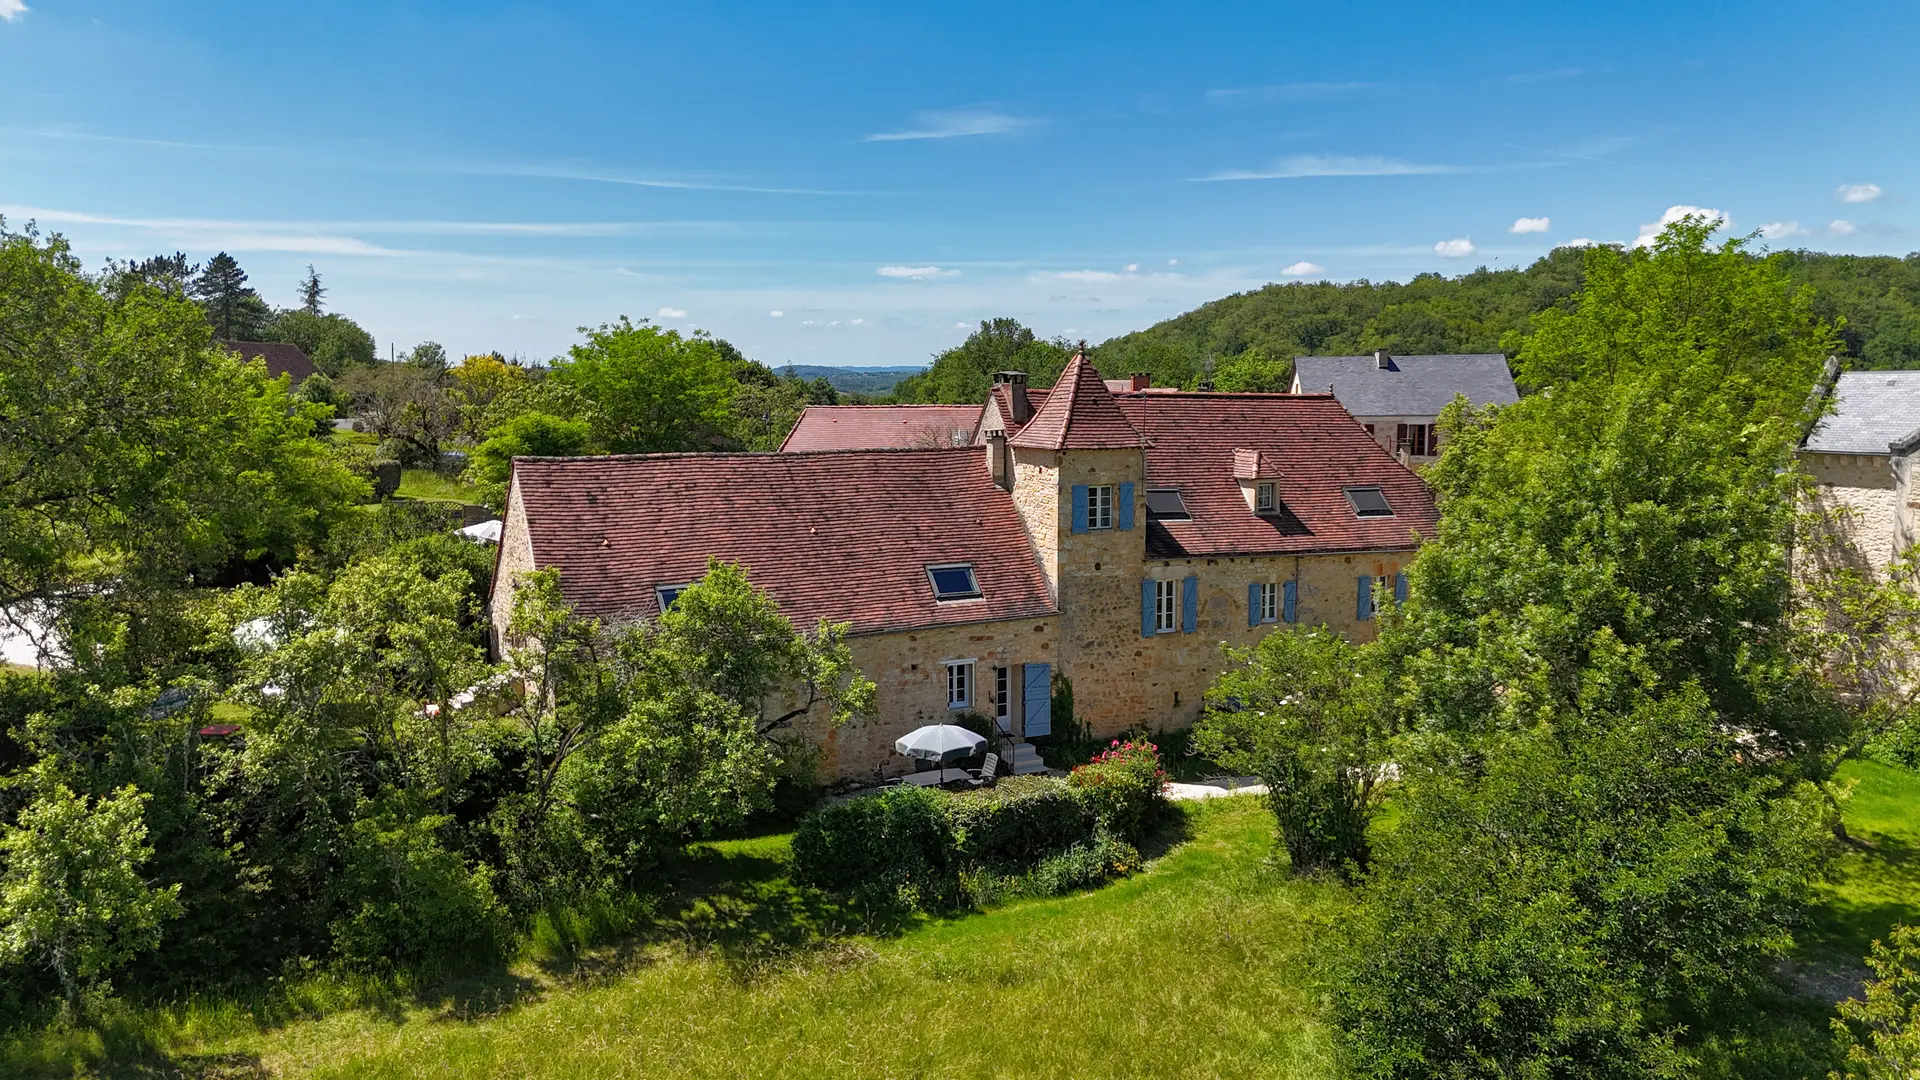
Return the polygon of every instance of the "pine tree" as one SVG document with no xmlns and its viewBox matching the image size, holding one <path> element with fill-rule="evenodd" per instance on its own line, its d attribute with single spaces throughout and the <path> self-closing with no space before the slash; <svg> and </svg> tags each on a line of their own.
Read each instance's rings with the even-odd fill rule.
<svg viewBox="0 0 1920 1080">
<path fill-rule="evenodd" d="M 322 285 L 319 277 L 313 266 L 309 263 L 307 275 L 299 287 L 302 309 L 309 314 L 318 315 L 322 313 L 322 298 L 327 291 Z"/>
<path fill-rule="evenodd" d="M 193 283 L 191 293 L 201 304 L 219 337 L 230 340 L 249 340 L 257 337 L 269 312 L 255 290 L 246 285 L 247 276 L 235 259 L 223 251 L 211 258 Z"/>
</svg>

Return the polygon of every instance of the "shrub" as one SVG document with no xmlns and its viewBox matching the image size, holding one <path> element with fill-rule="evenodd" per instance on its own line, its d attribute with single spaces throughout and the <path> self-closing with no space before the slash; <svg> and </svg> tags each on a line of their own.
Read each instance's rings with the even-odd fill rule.
<svg viewBox="0 0 1920 1080">
<path fill-rule="evenodd" d="M 407 818 L 385 814 L 354 822 L 341 885 L 342 915 L 330 924 L 337 958 L 357 968 L 379 968 L 400 964 L 443 970 L 498 958 L 508 952 L 511 930 L 506 911 L 496 898 L 488 869 L 469 867 L 460 855 L 443 847 L 436 833 L 451 820 L 444 817 Z"/>
<path fill-rule="evenodd" d="M 1102 833 L 1092 839 L 1072 846 L 1062 853 L 1043 859 L 1027 876 L 1027 893 L 1037 896 L 1060 895 L 1099 884 L 1109 878 L 1125 876 L 1138 871 L 1142 864 L 1138 849 L 1111 834 Z"/>
<path fill-rule="evenodd" d="M 1157 813 L 1164 805 L 1165 774 L 1161 767 L 1158 749 L 1153 743 L 1143 740 L 1114 741 L 1089 763 L 1073 769 L 1067 782 L 1080 796 L 1099 828 L 1115 836 L 1137 843 Z"/>
<path fill-rule="evenodd" d="M 992 870 L 1023 868 L 1093 836 L 1093 820 L 1073 790 L 1057 779 L 1041 776 L 1004 778 L 994 788 L 950 796 L 945 800 L 948 817 L 954 833 L 961 860 Z"/>
<path fill-rule="evenodd" d="M 797 881 L 849 894 L 871 910 L 906 908 L 936 909 L 953 906 L 960 896 L 955 838 L 941 795 L 920 788 L 902 787 L 820 808 L 804 818 L 791 841 Z"/>
</svg>

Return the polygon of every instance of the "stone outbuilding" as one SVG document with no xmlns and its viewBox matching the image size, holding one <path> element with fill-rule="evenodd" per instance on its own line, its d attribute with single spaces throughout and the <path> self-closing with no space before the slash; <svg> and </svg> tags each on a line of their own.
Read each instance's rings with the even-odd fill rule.
<svg viewBox="0 0 1920 1080">
<path fill-rule="evenodd" d="M 878 686 L 876 718 L 834 731 L 811 731 L 823 751 L 823 779 L 859 780 L 907 770 L 891 742 L 914 727 L 972 711 L 993 718 L 1015 741 L 1015 759 L 1032 758 L 1024 740 L 1082 724 L 1094 735 L 1191 725 L 1222 662 L 1221 645 L 1249 646 L 1278 625 L 1322 623 L 1359 640 L 1371 637 L 1376 607 L 1405 596 L 1404 564 L 1438 522 L 1433 496 L 1418 477 L 1377 443 L 1331 394 L 1113 393 L 1083 357 L 1073 359 L 1050 392 L 1027 391 L 1023 380 L 999 379 L 982 414 L 978 446 L 515 460 L 491 605 L 496 630 L 503 632 L 515 582 L 528 570 L 557 566 L 564 596 L 586 615 L 653 618 L 702 573 L 709 555 L 739 564 L 803 630 L 823 620 L 848 623 L 855 662 Z"/>
<path fill-rule="evenodd" d="M 1453 354 L 1397 356 L 1378 350 L 1371 355 L 1296 357 L 1292 392 L 1331 392 L 1384 448 L 1416 464 L 1431 462 L 1439 455 L 1438 414 L 1459 395 L 1475 406 L 1512 404 L 1519 398 L 1504 354 Z"/>
<path fill-rule="evenodd" d="M 1839 374 L 1831 385 L 1832 408 L 1805 438 L 1799 453 L 1801 465 L 1815 485 L 1816 498 L 1849 553 L 1865 565 L 1881 571 L 1920 539 L 1920 488 L 1915 487 L 1916 458 L 1920 458 L 1920 371 L 1853 371 Z"/>
</svg>

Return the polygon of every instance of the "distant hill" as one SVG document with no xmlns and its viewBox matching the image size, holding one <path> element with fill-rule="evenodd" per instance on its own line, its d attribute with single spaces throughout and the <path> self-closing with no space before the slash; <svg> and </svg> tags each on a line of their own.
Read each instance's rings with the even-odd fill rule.
<svg viewBox="0 0 1920 1080">
<path fill-rule="evenodd" d="M 782 373 L 791 372 L 805 381 L 823 377 L 839 392 L 872 395 L 888 394 L 903 378 L 925 371 L 925 365 L 886 367 L 843 367 L 808 365 L 788 365 L 779 369 Z"/>
</svg>

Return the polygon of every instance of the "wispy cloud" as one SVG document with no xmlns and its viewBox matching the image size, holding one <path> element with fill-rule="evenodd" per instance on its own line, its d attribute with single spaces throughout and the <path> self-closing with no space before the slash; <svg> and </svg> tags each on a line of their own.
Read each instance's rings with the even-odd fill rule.
<svg viewBox="0 0 1920 1080">
<path fill-rule="evenodd" d="M 1541 216 L 1539 217 L 1520 217 L 1510 227 L 1508 231 L 1514 234 L 1544 233 L 1551 228 L 1551 217 Z"/>
<path fill-rule="evenodd" d="M 1469 238 L 1462 237 L 1438 242 L 1433 247 L 1434 253 L 1447 258 L 1463 258 L 1473 255 L 1477 249 Z"/>
<path fill-rule="evenodd" d="M 0 206 L 0 215 L 44 223 L 86 225 L 134 229 L 179 246 L 202 250 L 221 250 L 251 252 L 286 252 L 357 256 L 395 256 L 409 253 L 373 244 L 335 229 L 314 229 L 308 223 L 232 221 L 202 219 L 130 218 L 21 206 Z"/>
<path fill-rule="evenodd" d="M 426 164 L 402 170 L 419 172 L 501 176 L 597 183 L 659 189 L 711 191 L 764 194 L 832 196 L 876 195 L 882 192 L 744 184 L 693 179 L 682 179 L 621 173 L 614 171 L 566 166 L 512 164 L 498 165 L 452 165 Z"/>
<path fill-rule="evenodd" d="M 784 317 L 784 311 L 778 310 L 772 310 L 768 312 L 768 317 L 777 319 Z"/>
<path fill-rule="evenodd" d="M 1292 264 L 1282 269 L 1281 274 L 1287 277 L 1304 277 L 1322 274 L 1326 269 L 1322 266 L 1312 262 L 1303 260 Z"/>
<path fill-rule="evenodd" d="M 1516 73 L 1507 76 L 1506 82 L 1517 84 L 1528 84 L 1563 80 L 1577 77 L 1585 73 L 1582 67 L 1567 67 L 1552 70 Z"/>
<path fill-rule="evenodd" d="M 1869 183 L 1840 185 L 1834 192 L 1839 201 L 1851 204 L 1871 202 L 1882 196 L 1882 190 L 1877 184 Z"/>
<path fill-rule="evenodd" d="M 670 306 L 663 306 L 658 309 L 657 317 L 665 319 L 684 319 L 687 315 L 687 310 Z"/>
<path fill-rule="evenodd" d="M 703 219 L 636 221 L 560 222 L 422 220 L 273 220 L 124 217 L 50 208 L 0 205 L 0 215 L 49 223 L 101 225 L 171 233 L 231 232 L 336 236 L 357 234 L 445 236 L 514 236 L 578 238 L 602 238 L 725 231 L 738 228 L 737 223 Z"/>
<path fill-rule="evenodd" d="M 944 277 L 959 276 L 960 271 L 956 269 L 947 269 L 936 266 L 914 266 L 890 265 L 876 268 L 876 273 L 883 277 L 899 279 L 922 280 Z"/>
<path fill-rule="evenodd" d="M 29 10 L 23 0 L 0 0 L 0 19 L 9 22 L 16 22 Z"/>
<path fill-rule="evenodd" d="M 1034 120 L 997 112 L 981 110 L 923 111 L 915 115 L 915 127 L 894 131 L 873 133 L 863 136 L 863 142 L 891 142 L 981 136 L 1008 133 L 1032 126 Z"/>
<path fill-rule="evenodd" d="M 1835 219 L 1828 227 L 1828 231 L 1832 236 L 1841 237 L 1853 235 L 1857 230 L 1855 225 L 1844 219 Z"/>
<path fill-rule="evenodd" d="M 1294 82 L 1246 87 L 1209 89 L 1205 98 L 1214 103 L 1286 103 L 1330 100 L 1380 88 L 1380 84 L 1368 82 Z"/>
<path fill-rule="evenodd" d="M 1032 275 L 1038 280 L 1086 282 L 1102 282 L 1119 280 L 1122 275 L 1114 272 L 1089 269 L 1047 272 Z"/>
<path fill-rule="evenodd" d="M 1808 231 L 1797 221 L 1790 221 L 1765 223 L 1758 228 L 1763 239 L 1776 240 L 1799 236 L 1807 235 Z"/>
<path fill-rule="evenodd" d="M 1425 175 L 1474 171 L 1467 167 L 1452 165 L 1416 163 L 1374 155 L 1343 155 L 1302 154 L 1286 157 L 1265 170 L 1228 170 L 1195 179 L 1203 181 L 1231 181 L 1333 177 Z"/>
<path fill-rule="evenodd" d="M 1689 205 L 1675 205 L 1669 207 L 1656 222 L 1640 225 L 1639 235 L 1633 243 L 1633 247 L 1650 247 L 1656 242 L 1661 232 L 1671 225 L 1689 216 L 1703 219 L 1714 224 L 1716 228 L 1731 225 L 1731 218 L 1720 210 Z"/>
</svg>

